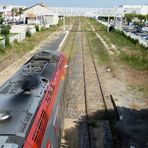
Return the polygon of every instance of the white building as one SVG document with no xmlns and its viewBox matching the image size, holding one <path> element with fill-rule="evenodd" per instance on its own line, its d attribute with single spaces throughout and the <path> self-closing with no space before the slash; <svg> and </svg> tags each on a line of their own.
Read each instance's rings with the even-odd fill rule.
<svg viewBox="0 0 148 148">
<path fill-rule="evenodd" d="M 18 12 L 20 8 L 25 9 L 26 7 L 27 6 L 17 5 L 6 5 L 0 4 L 0 14 L 1 12 L 6 21 L 8 21 L 8 22 L 14 19 L 17 20 L 21 19 L 20 18 L 20 16 L 13 16 L 12 12 L 12 8 L 13 10 L 14 8 L 18 10 Z M 22 17 L 23 19 L 23 14 Z"/>
<path fill-rule="evenodd" d="M 123 5 L 116 8 L 123 8 L 125 13 L 132 13 L 145 15 L 148 14 L 148 5 Z"/>
<path fill-rule="evenodd" d="M 52 11 L 46 6 L 42 4 L 37 4 L 35 5 L 34 5 L 26 10 L 25 12 L 24 10 L 24 14 L 26 19 L 26 23 L 29 24 L 34 24 L 44 26 L 47 28 L 48 27 L 51 25 L 55 25 L 58 24 L 58 19 L 59 21 L 58 14 Z"/>
</svg>

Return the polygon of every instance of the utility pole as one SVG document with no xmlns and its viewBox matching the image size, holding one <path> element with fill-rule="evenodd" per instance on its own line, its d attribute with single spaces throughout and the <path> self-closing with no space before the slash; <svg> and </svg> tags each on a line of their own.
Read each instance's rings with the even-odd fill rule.
<svg viewBox="0 0 148 148">
<path fill-rule="evenodd" d="M 66 30 L 65 21 L 65 15 L 63 18 L 63 26 L 64 32 Z"/>
</svg>

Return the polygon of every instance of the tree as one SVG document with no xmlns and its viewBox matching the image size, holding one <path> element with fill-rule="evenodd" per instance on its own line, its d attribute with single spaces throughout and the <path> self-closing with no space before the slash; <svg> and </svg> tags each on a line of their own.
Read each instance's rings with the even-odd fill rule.
<svg viewBox="0 0 148 148">
<path fill-rule="evenodd" d="M 20 19 L 21 19 L 21 15 L 22 15 L 24 10 L 22 9 L 24 8 L 19 8 L 18 14 L 20 15 Z"/>
<path fill-rule="evenodd" d="M 8 26 L 4 25 L 2 26 L 1 27 L 1 34 L 5 35 L 6 36 L 10 34 L 10 29 L 12 28 L 8 25 L 6 25 Z"/>
<path fill-rule="evenodd" d="M 139 19 L 140 22 L 142 22 L 142 20 L 146 20 L 147 16 L 148 15 L 144 15 L 131 13 L 129 14 L 125 14 L 125 18 L 127 22 L 130 22 L 135 18 Z"/>
<path fill-rule="evenodd" d="M 125 18 L 128 23 L 132 21 L 132 20 L 135 16 L 135 14 L 131 13 L 127 14 L 125 14 Z"/>
<path fill-rule="evenodd" d="M 11 10 L 11 11 L 13 18 L 14 21 L 14 17 L 18 15 L 18 9 L 14 8 Z"/>
<path fill-rule="evenodd" d="M 4 21 L 4 17 L 3 19 L 2 14 L 0 14 L 0 25 L 2 25 Z"/>
</svg>

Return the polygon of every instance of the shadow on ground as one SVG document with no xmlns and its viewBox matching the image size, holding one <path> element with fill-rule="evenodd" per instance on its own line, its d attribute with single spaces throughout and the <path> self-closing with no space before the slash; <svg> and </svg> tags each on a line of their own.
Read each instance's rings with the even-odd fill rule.
<svg viewBox="0 0 148 148">
<path fill-rule="evenodd" d="M 118 107 L 118 109 L 122 115 L 122 120 L 117 120 L 117 118 L 116 113 L 112 110 L 107 111 L 109 112 L 103 111 L 98 111 L 95 113 L 89 116 L 89 126 L 93 129 L 98 128 L 98 124 L 95 124 L 101 122 L 103 126 L 102 126 L 104 130 L 103 137 L 103 143 L 105 148 L 111 148 L 109 147 L 116 148 L 124 148 L 128 147 L 133 146 L 136 148 L 148 148 L 148 109 L 136 110 L 123 107 Z M 62 143 L 62 148 L 80 148 L 84 147 L 85 144 L 83 144 L 84 140 L 80 140 L 84 138 L 79 138 L 83 135 L 85 137 L 81 132 L 83 132 L 82 129 L 83 124 L 86 119 L 86 117 L 85 116 L 75 123 L 75 126 L 69 129 L 65 130 L 65 134 L 64 137 L 65 143 Z M 78 129 L 78 139 L 77 143 L 73 143 L 71 138 L 73 134 L 77 132 Z M 109 130 L 106 125 L 107 121 L 109 124 Z M 101 138 L 99 136 L 95 139 L 97 143 L 97 139 Z M 95 144 L 93 147 L 97 147 L 99 146 Z M 108 133 L 111 132 L 111 134 Z"/>
</svg>

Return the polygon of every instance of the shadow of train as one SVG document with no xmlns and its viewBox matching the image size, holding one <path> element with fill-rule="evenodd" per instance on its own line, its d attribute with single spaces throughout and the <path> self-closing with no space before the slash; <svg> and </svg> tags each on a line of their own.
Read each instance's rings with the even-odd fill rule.
<svg viewBox="0 0 148 148">
<path fill-rule="evenodd" d="M 122 107 L 118 107 L 117 106 L 118 110 L 122 111 L 122 120 L 117 120 L 114 110 L 108 110 L 108 112 L 104 111 L 106 110 L 99 111 L 89 116 L 89 126 L 93 129 L 98 128 L 99 124 L 96 123 L 101 123 L 103 126 L 105 133 L 104 131 L 103 138 L 103 146 L 96 144 L 92 147 L 94 148 L 97 147 L 101 148 L 103 147 L 108 148 L 112 147 L 113 148 L 128 148 L 132 146 L 136 148 L 148 148 L 148 109 L 136 110 L 128 108 Z M 61 144 L 61 148 L 75 148 L 84 147 L 81 140 L 83 138 L 80 136 L 86 136 L 81 134 L 81 128 L 80 128 L 87 118 L 84 115 L 80 120 L 75 122 L 74 126 L 65 130 L 64 133 L 65 133 L 63 138 L 65 142 Z M 71 139 L 73 137 L 74 133 L 77 133 L 77 137 L 78 141 L 73 141 L 75 140 Z M 97 139 L 99 139 L 99 134 L 98 132 L 98 137 L 95 137 L 96 139 L 94 139 L 97 143 Z M 109 128 L 106 133 L 105 129 L 109 127 Z M 105 126 L 108 124 L 109 122 L 109 126 Z M 111 132 L 111 134 L 108 133 Z"/>
</svg>

